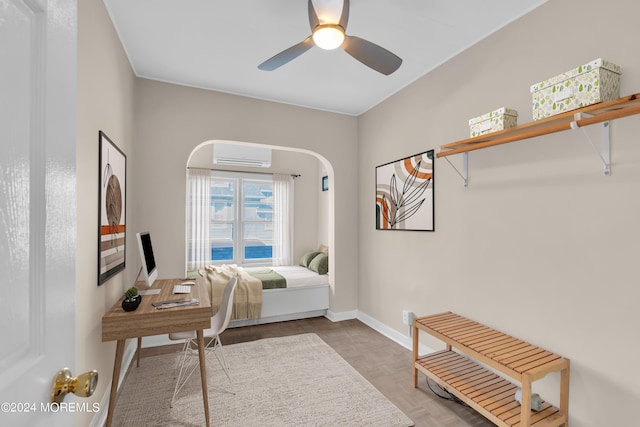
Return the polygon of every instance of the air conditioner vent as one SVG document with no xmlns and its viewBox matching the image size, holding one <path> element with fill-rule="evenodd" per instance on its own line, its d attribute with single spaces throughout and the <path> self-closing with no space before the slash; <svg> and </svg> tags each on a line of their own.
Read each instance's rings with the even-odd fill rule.
<svg viewBox="0 0 640 427">
<path fill-rule="evenodd" d="M 261 167 L 266 168 L 271 166 L 271 149 L 254 146 L 235 144 L 213 143 L 213 163 L 218 165 L 231 166 Z"/>
</svg>

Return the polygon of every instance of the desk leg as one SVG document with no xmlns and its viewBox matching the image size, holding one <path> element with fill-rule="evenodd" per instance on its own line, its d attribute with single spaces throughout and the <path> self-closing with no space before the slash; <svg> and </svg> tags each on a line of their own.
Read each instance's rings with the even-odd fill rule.
<svg viewBox="0 0 640 427">
<path fill-rule="evenodd" d="M 201 329 L 196 331 L 197 336 L 199 359 L 201 376 L 202 390 L 205 418 L 207 427 L 210 427 L 210 422 L 208 402 L 208 390 L 206 373 L 205 350 L 203 331 Z"/>
<path fill-rule="evenodd" d="M 113 415 L 114 410 L 117 397 L 117 391 L 120 373 L 123 357 L 124 350 L 125 340 L 118 340 L 117 342 L 114 366 L 113 371 L 112 382 L 109 401 L 107 418 L 106 423 L 106 427 L 110 427 L 112 423 Z"/>
<path fill-rule="evenodd" d="M 141 349 L 142 337 L 138 337 L 137 340 L 137 349 L 136 353 L 137 361 L 137 367 L 140 367 L 140 357 Z"/>
</svg>

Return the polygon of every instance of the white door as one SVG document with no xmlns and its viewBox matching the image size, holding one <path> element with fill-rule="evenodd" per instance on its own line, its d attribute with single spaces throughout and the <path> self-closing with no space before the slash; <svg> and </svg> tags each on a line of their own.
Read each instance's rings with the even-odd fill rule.
<svg viewBox="0 0 640 427">
<path fill-rule="evenodd" d="M 46 405 L 50 401 L 51 385 L 58 370 L 68 366 L 74 374 L 75 334 L 74 307 L 75 291 L 76 191 L 75 155 L 76 133 L 76 24 L 77 8 L 75 0 L 0 0 L 0 426 L 69 426 L 74 424 L 74 414 L 68 410 L 54 411 Z"/>
</svg>

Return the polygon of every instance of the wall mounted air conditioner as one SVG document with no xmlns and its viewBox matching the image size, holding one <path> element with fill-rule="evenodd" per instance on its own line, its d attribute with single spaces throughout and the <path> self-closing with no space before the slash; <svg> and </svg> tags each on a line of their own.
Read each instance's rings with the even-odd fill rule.
<svg viewBox="0 0 640 427">
<path fill-rule="evenodd" d="M 222 143 L 213 143 L 213 164 L 224 166 L 237 166 L 260 167 L 266 168 L 271 166 L 271 149 L 254 146 Z"/>
</svg>

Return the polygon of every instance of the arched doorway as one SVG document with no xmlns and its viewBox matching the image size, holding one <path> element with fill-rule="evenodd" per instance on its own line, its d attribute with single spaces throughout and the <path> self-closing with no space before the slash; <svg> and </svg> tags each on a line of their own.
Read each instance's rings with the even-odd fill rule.
<svg viewBox="0 0 640 427">
<path fill-rule="evenodd" d="M 328 160 L 316 153 L 307 150 L 235 141 L 208 140 L 199 144 L 191 151 L 186 164 L 187 176 L 190 170 L 211 170 L 255 175 L 288 174 L 296 176 L 295 186 L 293 226 L 294 232 L 292 262 L 296 265 L 305 253 L 323 246 L 331 248 L 334 241 L 334 205 L 332 187 L 323 188 L 323 183 L 332 183 L 333 169 Z M 215 143 L 236 144 L 248 147 L 267 148 L 271 149 L 271 163 L 269 167 L 253 167 L 233 165 L 233 166 L 213 164 L 214 148 Z M 185 265 L 188 264 L 190 242 L 186 241 Z M 328 277 L 331 284 L 335 283 L 334 272 L 329 269 Z M 329 264 L 331 264 L 331 252 L 329 248 Z M 333 295 L 333 284 L 330 290 Z M 193 270 L 186 273 L 193 274 Z M 189 194 L 186 199 L 189 203 Z"/>
</svg>

